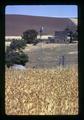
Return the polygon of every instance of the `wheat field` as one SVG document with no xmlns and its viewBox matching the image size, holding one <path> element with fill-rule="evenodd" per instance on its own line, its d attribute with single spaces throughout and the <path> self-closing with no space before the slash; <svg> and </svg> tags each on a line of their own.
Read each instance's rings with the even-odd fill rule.
<svg viewBox="0 0 84 120">
<path fill-rule="evenodd" d="M 11 69 L 6 68 L 5 75 L 5 113 L 8 115 L 77 115 L 78 113 L 78 73 L 77 68 L 76 70 L 74 66 L 70 67 L 66 67 L 66 68 L 59 67 L 55 69 L 39 69 L 31 68 L 24 70 L 16 70 L 9 68 Z"/>
</svg>

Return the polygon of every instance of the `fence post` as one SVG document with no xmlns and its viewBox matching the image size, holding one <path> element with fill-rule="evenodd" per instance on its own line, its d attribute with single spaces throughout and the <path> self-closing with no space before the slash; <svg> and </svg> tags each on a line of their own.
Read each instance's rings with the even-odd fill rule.
<svg viewBox="0 0 84 120">
<path fill-rule="evenodd" d="M 59 55 L 59 59 L 58 63 L 59 61 L 59 67 L 61 64 L 61 59 Z"/>
<path fill-rule="evenodd" d="M 63 54 L 62 59 L 62 66 L 64 67 L 65 58 Z"/>
<path fill-rule="evenodd" d="M 64 55 L 60 57 L 59 58 L 59 67 L 61 64 L 64 68 L 65 60 L 65 56 Z"/>
</svg>

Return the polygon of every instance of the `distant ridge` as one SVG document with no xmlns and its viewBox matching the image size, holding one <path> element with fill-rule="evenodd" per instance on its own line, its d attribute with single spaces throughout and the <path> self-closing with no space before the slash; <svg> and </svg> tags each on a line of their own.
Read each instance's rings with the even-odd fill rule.
<svg viewBox="0 0 84 120">
<path fill-rule="evenodd" d="M 24 15 L 20 15 L 8 14 L 6 15 L 5 16 L 5 35 L 8 36 L 18 36 L 22 35 L 23 32 L 28 29 L 35 29 L 39 32 L 41 26 L 44 26 L 44 34 L 47 35 L 45 34 L 50 34 L 50 35 L 54 34 L 54 31 L 61 31 L 65 29 L 66 27 L 70 27 L 71 29 L 75 29 L 77 24 L 76 24 L 69 18 L 64 18 L 48 17 L 36 16 Z"/>
<path fill-rule="evenodd" d="M 6 14 L 6 16 L 10 15 L 21 16 L 25 16 L 36 17 L 49 18 L 66 18 L 77 19 L 76 17 L 60 17 L 50 16 L 52 17 L 48 16 L 38 16 L 32 15 L 28 15 L 16 14 Z"/>
</svg>

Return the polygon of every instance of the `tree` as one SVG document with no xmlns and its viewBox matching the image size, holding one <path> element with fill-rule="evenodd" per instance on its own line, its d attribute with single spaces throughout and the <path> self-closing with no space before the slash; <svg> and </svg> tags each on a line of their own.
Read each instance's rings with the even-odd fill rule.
<svg viewBox="0 0 84 120">
<path fill-rule="evenodd" d="M 66 27 L 64 31 L 67 33 L 69 33 L 71 31 L 70 28 Z"/>
<path fill-rule="evenodd" d="M 20 60 L 19 64 L 23 65 L 24 67 L 26 63 L 27 62 L 29 61 L 29 57 L 23 52 L 22 52 L 19 54 Z"/>
<path fill-rule="evenodd" d="M 10 49 L 15 50 L 20 50 L 24 49 L 26 45 L 26 41 L 22 40 L 13 39 L 10 45 Z"/>
<path fill-rule="evenodd" d="M 9 67 L 15 65 L 13 64 L 18 64 L 25 65 L 26 63 L 27 61 L 28 63 L 28 55 L 27 55 L 21 50 L 25 48 L 26 44 L 27 43 L 23 40 L 13 40 L 10 45 L 10 46 L 7 47 L 5 54 L 5 62 L 8 68 Z"/>
<path fill-rule="evenodd" d="M 35 42 L 37 38 L 38 32 L 37 31 L 33 29 L 28 29 L 30 30 L 25 30 L 27 31 L 23 32 L 22 39 L 23 39 L 28 43 L 35 43 Z"/>
<path fill-rule="evenodd" d="M 78 30 L 75 30 L 75 32 L 73 32 L 73 40 L 78 40 Z"/>
<path fill-rule="evenodd" d="M 70 40 L 69 42 L 72 43 L 73 39 L 73 32 L 71 31 L 69 32 Z"/>
<path fill-rule="evenodd" d="M 67 36 L 71 37 L 70 38 L 69 43 L 72 43 L 73 39 L 73 31 L 69 28 L 67 26 L 67 29 L 66 27 L 64 31 L 66 32 Z"/>
<path fill-rule="evenodd" d="M 12 51 L 13 52 L 6 53 L 6 59 L 5 57 L 7 67 L 13 66 L 15 64 L 20 64 L 24 66 L 26 63 L 27 61 L 28 63 L 28 57 L 24 52 L 20 52 Z"/>
</svg>

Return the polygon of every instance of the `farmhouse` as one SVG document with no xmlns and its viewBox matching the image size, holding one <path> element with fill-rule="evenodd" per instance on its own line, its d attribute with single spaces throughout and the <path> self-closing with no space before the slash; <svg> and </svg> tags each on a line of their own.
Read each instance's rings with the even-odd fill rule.
<svg viewBox="0 0 84 120">
<path fill-rule="evenodd" d="M 65 31 L 57 31 L 56 30 L 55 35 L 54 37 L 49 37 L 49 41 L 48 39 L 49 43 L 57 43 L 57 42 L 61 43 L 65 42 L 65 41 L 67 38 L 67 32 Z"/>
<path fill-rule="evenodd" d="M 63 18 L 47 17 L 33 16 L 25 15 L 6 15 L 5 18 L 5 34 L 6 38 L 16 38 L 20 39 L 23 32 L 28 29 L 33 29 L 37 30 L 38 34 L 42 25 L 44 29 L 43 30 L 43 36 L 44 34 L 45 38 L 49 38 L 46 36 L 50 36 L 54 35 L 55 31 L 64 31 L 65 28 L 68 27 L 73 30 L 75 30 L 77 27 L 77 19 L 73 18 L 74 19 L 70 18 Z"/>
</svg>

